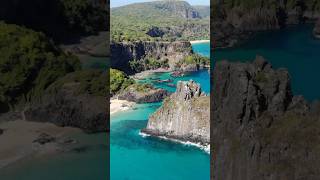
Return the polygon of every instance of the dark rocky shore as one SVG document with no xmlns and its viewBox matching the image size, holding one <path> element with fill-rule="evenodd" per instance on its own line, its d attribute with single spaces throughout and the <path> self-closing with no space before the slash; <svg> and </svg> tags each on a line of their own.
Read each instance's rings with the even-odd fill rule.
<svg viewBox="0 0 320 180">
<path fill-rule="evenodd" d="M 171 94 L 166 90 L 160 88 L 156 88 L 151 85 L 147 84 L 143 85 L 144 84 L 134 84 L 124 89 L 126 90 L 121 91 L 117 96 L 119 100 L 125 100 L 138 103 L 148 103 L 159 102 L 161 101 L 165 98 Z M 141 87 L 143 88 L 138 88 Z"/>
<path fill-rule="evenodd" d="M 236 180 L 279 180 L 286 179 L 295 180 L 302 179 L 315 180 L 320 178 L 320 155 L 319 151 L 320 137 L 320 104 L 318 101 L 311 103 L 306 102 L 302 96 L 296 96 L 292 95 L 290 83 L 290 77 L 286 69 L 275 69 L 260 56 L 252 63 L 230 63 L 226 61 L 217 62 L 213 76 L 212 98 L 211 123 L 211 141 L 212 145 L 211 152 L 213 162 L 212 173 L 212 179 Z"/>
<path fill-rule="evenodd" d="M 108 114 L 107 109 L 108 104 L 104 96 L 96 96 L 88 94 L 76 94 L 76 89 L 79 88 L 79 84 L 70 84 L 62 87 L 57 93 L 53 95 L 51 94 L 44 97 L 39 103 L 33 104 L 25 110 L 25 118 L 27 121 L 42 122 L 50 122 L 59 126 L 63 126 L 76 127 L 80 128 L 86 132 L 92 133 L 97 132 L 104 132 L 109 130 Z"/>
</svg>

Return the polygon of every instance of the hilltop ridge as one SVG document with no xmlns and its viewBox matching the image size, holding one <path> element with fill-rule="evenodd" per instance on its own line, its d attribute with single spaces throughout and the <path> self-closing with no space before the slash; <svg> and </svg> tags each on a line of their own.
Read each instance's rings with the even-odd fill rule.
<svg viewBox="0 0 320 180">
<path fill-rule="evenodd" d="M 160 40 L 170 41 L 181 40 L 209 39 L 209 21 L 205 8 L 194 7 L 185 1 L 154 1 L 150 2 L 136 3 L 114 8 L 111 9 L 111 26 L 112 40 L 117 42 L 143 40 L 141 41 Z M 207 9 L 209 9 L 208 5 Z"/>
</svg>

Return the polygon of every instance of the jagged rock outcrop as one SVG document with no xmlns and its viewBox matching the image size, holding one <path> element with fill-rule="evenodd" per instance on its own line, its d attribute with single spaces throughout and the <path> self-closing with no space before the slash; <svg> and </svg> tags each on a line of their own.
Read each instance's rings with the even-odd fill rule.
<svg viewBox="0 0 320 180">
<path fill-rule="evenodd" d="M 280 180 L 287 179 L 294 180 L 303 179 L 314 180 L 320 178 L 320 158 L 319 147 L 320 139 L 319 135 L 320 131 L 320 107 L 318 102 L 309 105 L 302 96 L 293 96 L 291 90 L 289 73 L 284 69 L 280 69 L 274 70 L 262 57 L 258 57 L 253 63 L 230 63 L 226 61 L 218 62 L 215 67 L 213 76 L 211 122 L 211 128 L 212 145 L 211 154 L 213 158 L 212 175 L 212 179 L 217 180 L 223 179 L 224 180 Z"/>
<path fill-rule="evenodd" d="M 48 94 L 43 97 L 41 101 L 33 104 L 25 110 L 25 120 L 29 121 L 40 122 L 49 122 L 55 124 L 59 126 L 66 126 L 77 127 L 82 129 L 87 132 L 91 133 L 98 132 L 103 132 L 109 130 L 108 113 L 108 104 L 106 98 L 85 93 L 80 94 L 77 92 L 80 87 L 80 83 L 67 83 L 61 87 L 58 91 L 53 94 Z"/>
<path fill-rule="evenodd" d="M 134 71 L 130 68 L 129 61 L 134 60 L 140 60 L 147 56 L 152 57 L 160 61 L 166 60 L 167 58 L 169 66 L 173 69 L 177 63 L 185 57 L 192 54 L 192 48 L 190 42 L 149 42 L 136 41 L 138 42 L 131 42 L 111 43 L 111 67 L 119 69 L 127 73 L 131 73 Z"/>
<path fill-rule="evenodd" d="M 185 82 L 181 81 L 178 82 L 176 92 L 169 97 L 165 99 L 162 106 L 153 114 L 150 117 L 146 128 L 141 131 L 151 135 L 158 136 L 164 136 L 170 138 L 186 141 L 207 144 L 210 142 L 210 100 L 209 96 L 206 96 L 204 92 L 201 91 L 200 85 L 191 80 L 189 82 Z"/>
<path fill-rule="evenodd" d="M 211 10 L 213 15 L 211 30 L 214 38 L 214 45 L 217 47 L 230 47 L 242 40 L 246 39 L 253 33 L 259 31 L 272 30 L 282 28 L 288 25 L 297 24 L 313 21 L 319 17 L 319 11 L 317 8 L 320 2 L 294 1 L 276 1 L 265 0 L 248 2 L 250 1 L 243 1 L 235 4 L 227 0 L 223 0 L 219 1 L 215 1 Z"/>
<path fill-rule="evenodd" d="M 149 84 L 143 85 L 134 84 L 128 87 L 117 95 L 118 99 L 123 100 L 125 100 L 138 103 L 147 103 L 158 102 L 162 101 L 165 98 L 171 94 L 166 90 L 158 88 L 155 88 L 152 86 L 147 85 Z M 141 87 L 143 88 L 138 88 Z"/>
</svg>

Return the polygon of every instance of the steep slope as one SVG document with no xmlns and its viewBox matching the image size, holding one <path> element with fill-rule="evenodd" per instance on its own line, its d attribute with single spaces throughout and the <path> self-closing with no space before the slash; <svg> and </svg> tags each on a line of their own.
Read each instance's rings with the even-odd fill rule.
<svg viewBox="0 0 320 180">
<path fill-rule="evenodd" d="M 5 112 L 14 108 L 17 104 L 28 102 L 41 96 L 49 85 L 59 78 L 80 68 L 80 62 L 76 57 L 65 53 L 54 45 L 44 34 L 35 32 L 35 31 L 14 25 L 10 25 L 0 22 L 0 103 L 1 107 L 0 112 Z"/>
<path fill-rule="evenodd" d="M 191 80 L 188 82 L 178 82 L 176 92 L 169 97 L 165 99 L 162 106 L 153 114 L 150 117 L 146 128 L 141 131 L 151 135 L 158 136 L 164 136 L 170 138 L 198 143 L 207 144 L 210 142 L 210 97 L 205 95 L 201 90 L 200 85 Z"/>
<path fill-rule="evenodd" d="M 214 180 L 231 180 L 235 179 L 240 180 L 278 180 L 287 179 L 294 180 L 303 179 L 314 180 L 320 178 L 320 158 L 319 147 L 320 139 L 319 135 L 320 131 L 320 109 L 319 102 L 309 104 L 300 96 L 293 96 L 291 91 L 289 73 L 284 69 L 280 69 L 274 70 L 262 57 L 258 57 L 252 64 L 246 63 L 230 63 L 226 61 L 218 62 L 215 67 L 213 78 L 213 89 L 211 117 L 212 119 L 211 125 L 212 151 L 213 162 L 212 173 Z"/>
<path fill-rule="evenodd" d="M 192 52 L 192 48 L 190 42 L 145 42 L 139 41 L 137 42 L 132 42 L 112 43 L 110 47 L 111 53 L 111 67 L 119 69 L 127 73 L 131 73 L 135 71 L 130 67 L 130 63 L 134 60 L 139 61 L 146 57 L 151 57 L 155 59 L 159 62 L 162 61 L 168 61 L 169 66 L 174 69 L 175 64 L 181 60 L 186 56 L 190 55 Z"/>
</svg>

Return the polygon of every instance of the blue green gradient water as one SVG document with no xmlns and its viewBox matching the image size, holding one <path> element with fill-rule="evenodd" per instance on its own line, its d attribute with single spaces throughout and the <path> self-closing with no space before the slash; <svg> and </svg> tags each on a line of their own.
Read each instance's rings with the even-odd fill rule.
<svg viewBox="0 0 320 180">
<path fill-rule="evenodd" d="M 149 103 L 147 104 L 140 104 L 136 106 L 136 109 L 112 115 L 111 118 L 110 147 L 111 180 L 170 180 L 209 180 L 210 176 L 210 159 L 209 154 L 198 148 L 156 138 L 152 137 L 143 137 L 139 135 L 139 130 L 146 127 L 146 126 L 149 115 L 156 111 L 161 105 L 161 103 Z M 175 84 L 178 80 L 187 80 L 192 79 L 200 83 L 203 89 L 207 92 L 209 92 L 210 87 L 208 70 L 192 73 L 182 78 L 176 78 L 174 81 Z M 209 43 L 199 44 L 193 46 L 194 52 L 202 53 L 209 57 Z M 159 73 L 152 76 L 164 79 L 171 78 L 168 73 Z M 156 86 L 164 88 L 174 92 L 174 88 L 161 84 L 156 84 Z"/>
<path fill-rule="evenodd" d="M 273 67 L 280 68 L 287 68 L 291 76 L 291 82 L 294 94 L 305 96 L 307 100 L 320 99 L 320 86 L 319 81 L 320 73 L 319 69 L 320 65 L 320 40 L 313 39 L 312 32 L 313 25 L 302 25 L 300 26 L 290 27 L 282 30 L 269 32 L 260 33 L 252 39 L 237 47 L 217 50 L 214 51 L 213 57 L 217 60 L 226 59 L 234 61 L 250 61 L 254 59 L 257 54 L 264 56 L 268 61 L 272 63 Z"/>
</svg>

